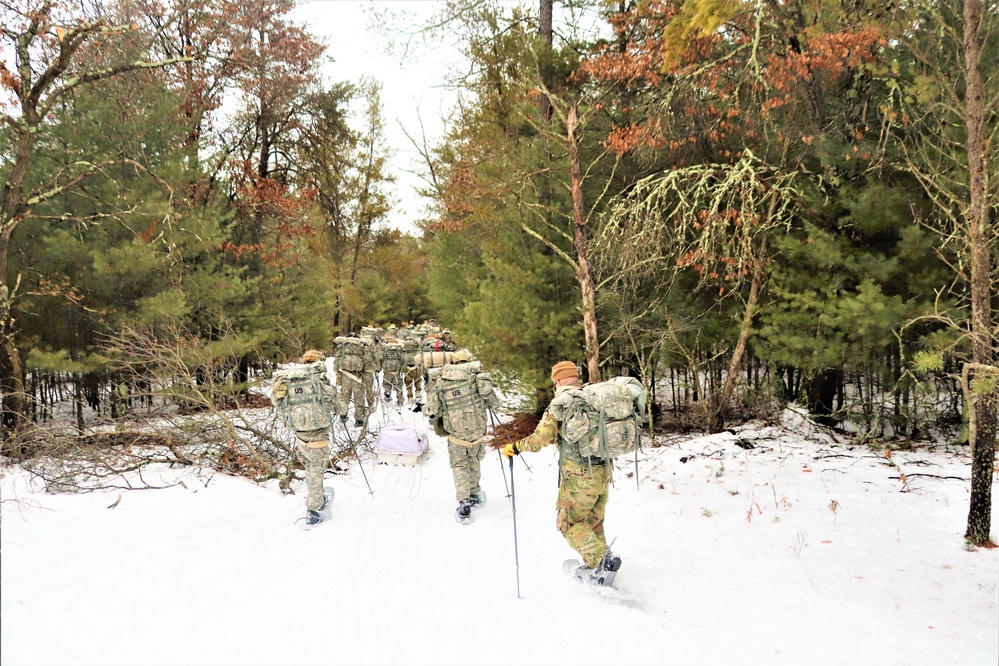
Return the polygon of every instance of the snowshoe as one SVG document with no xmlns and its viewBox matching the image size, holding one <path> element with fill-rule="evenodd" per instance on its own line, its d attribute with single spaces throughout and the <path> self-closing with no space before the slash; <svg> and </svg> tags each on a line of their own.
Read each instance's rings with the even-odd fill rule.
<svg viewBox="0 0 999 666">
<path fill-rule="evenodd" d="M 334 489 L 329 486 L 323 486 L 324 496 L 323 502 L 317 510 L 307 510 L 306 516 L 299 518 L 295 521 L 302 529 L 307 531 L 314 528 L 332 517 L 331 504 L 335 495 Z"/>
<path fill-rule="evenodd" d="M 471 503 L 471 509 L 476 510 L 486 502 L 486 495 L 484 491 L 480 490 L 479 493 L 473 493 L 468 499 Z"/>
<path fill-rule="evenodd" d="M 313 529 L 322 523 L 325 519 L 323 515 L 318 511 L 308 509 L 304 517 L 299 518 L 295 521 L 303 530 L 308 531 Z"/>
<path fill-rule="evenodd" d="M 590 572 L 592 574 L 593 569 L 582 564 L 580 560 L 573 558 L 564 560 L 562 567 L 563 572 L 574 577 L 575 578 L 582 581 L 588 580 Z"/>
<path fill-rule="evenodd" d="M 324 492 L 324 497 L 322 505 L 319 507 L 318 512 L 326 518 L 332 517 L 330 504 L 335 496 L 335 492 L 333 488 L 329 486 L 324 486 L 323 490 Z"/>
<path fill-rule="evenodd" d="M 638 609 L 644 609 L 645 605 L 642 599 L 628 591 L 617 588 L 612 585 L 616 571 L 601 571 L 599 567 L 595 570 L 582 564 L 579 559 L 568 559 L 563 562 L 563 570 L 567 573 L 583 583 L 585 588 L 591 591 L 600 598 L 611 604 Z"/>
<path fill-rule="evenodd" d="M 474 520 L 472 513 L 472 505 L 471 500 L 466 498 L 460 502 L 455 512 L 455 518 L 458 523 L 463 524 L 471 524 Z"/>
<path fill-rule="evenodd" d="M 608 550 L 603 557 L 597 570 L 605 572 L 615 572 L 620 569 L 622 562 L 621 558 L 616 554 L 609 550 Z"/>
<path fill-rule="evenodd" d="M 563 571 L 568 574 L 581 581 L 590 585 L 599 586 L 612 587 L 617 571 L 604 568 L 605 564 L 611 564 L 602 561 L 600 566 L 596 569 L 584 565 L 577 559 L 568 559 L 563 562 Z M 620 558 L 615 555 L 611 554 L 617 561 L 615 566 L 620 567 Z M 606 554 L 604 559 L 607 560 Z"/>
</svg>

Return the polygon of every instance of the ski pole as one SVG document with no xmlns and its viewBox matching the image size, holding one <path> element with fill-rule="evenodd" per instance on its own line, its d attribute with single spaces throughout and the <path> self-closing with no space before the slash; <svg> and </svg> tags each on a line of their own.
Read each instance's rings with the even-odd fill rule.
<svg viewBox="0 0 999 666">
<path fill-rule="evenodd" d="M 503 457 L 501 448 L 497 446 L 497 451 L 500 463 L 501 463 L 501 472 L 503 476 L 505 489 L 506 489 L 506 497 L 509 498 L 511 497 L 509 486 L 507 482 L 505 466 L 503 462 Z M 494 434 L 494 440 L 496 434 L 497 424 L 491 411 L 489 412 L 490 418 L 493 422 Z"/>
<path fill-rule="evenodd" d="M 497 448 L 497 453 L 498 453 L 501 465 L 501 472 L 503 476 L 505 489 L 506 489 L 506 496 L 508 499 L 512 497 L 511 496 L 509 485 L 507 483 L 506 475 L 506 471 L 505 467 L 503 463 L 503 455 L 501 449 Z"/>
<path fill-rule="evenodd" d="M 346 425 L 346 423 L 343 423 L 344 430 L 348 441 L 358 463 L 363 477 L 370 493 L 373 498 L 373 491 L 368 480 L 361 460 Z"/>
<path fill-rule="evenodd" d="M 509 458 L 510 484 L 510 488 L 512 511 L 514 540 L 516 576 L 517 590 L 517 598 L 521 599 L 519 572 L 519 551 L 517 534 L 516 511 L 513 458 Z"/>
<path fill-rule="evenodd" d="M 373 495 L 373 491 L 368 480 L 362 463 L 353 441 L 354 440 L 350 440 L 351 447 L 358 462 L 362 475 L 369 490 L 369 494 Z"/>
<path fill-rule="evenodd" d="M 634 461 L 635 467 L 636 489 L 640 490 L 640 481 L 639 477 L 638 458 L 637 456 L 638 452 L 638 448 L 636 448 L 635 453 L 635 457 Z"/>
<path fill-rule="evenodd" d="M 496 423 L 498 423 L 498 418 L 492 410 L 488 410 L 490 415 L 490 417 L 494 419 L 494 431 L 496 427 Z M 526 468 L 529 472 L 533 473 L 533 471 L 525 460 L 522 460 Z M 508 434 L 504 433 L 506 438 L 510 443 L 512 440 Z M 511 467 L 512 465 L 512 459 L 511 461 Z"/>
</svg>

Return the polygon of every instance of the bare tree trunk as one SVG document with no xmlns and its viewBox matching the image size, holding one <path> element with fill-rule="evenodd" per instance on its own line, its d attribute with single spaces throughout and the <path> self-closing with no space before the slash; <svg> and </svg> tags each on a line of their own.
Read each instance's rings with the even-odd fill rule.
<svg viewBox="0 0 999 666">
<path fill-rule="evenodd" d="M 969 176 L 969 201 L 967 223 L 971 270 L 971 307 L 972 357 L 977 375 L 989 380 L 980 382 L 981 387 L 970 406 L 974 413 L 974 429 L 972 437 L 972 461 L 971 490 L 966 539 L 979 546 L 988 542 L 991 523 L 991 491 L 995 453 L 999 391 L 996 387 L 997 370 L 993 364 L 991 297 L 992 293 L 991 268 L 991 243 L 986 194 L 987 171 L 984 156 L 986 148 L 983 138 L 984 114 L 984 89 L 981 68 L 982 33 L 981 29 L 982 9 L 980 0 L 964 0 L 964 42 L 966 77 L 966 100 L 967 148 Z"/>
<path fill-rule="evenodd" d="M 578 122 L 577 110 L 574 104 L 568 109 L 567 134 L 569 149 L 571 182 L 570 188 L 573 205 L 574 235 L 574 246 L 577 258 L 577 280 L 581 289 L 585 348 L 589 383 L 601 381 L 598 332 L 595 303 L 596 299 L 596 291 L 588 259 L 589 237 L 582 190 L 582 177 L 577 138 L 575 132 Z"/>
<path fill-rule="evenodd" d="M 717 432 L 724 429 L 727 409 L 737 381 L 737 377 L 747 344 L 758 301 L 763 270 L 765 262 L 767 241 L 764 236 L 754 270 L 739 336 L 731 357 L 724 384 L 715 404 L 711 419 L 712 428 Z"/>
</svg>

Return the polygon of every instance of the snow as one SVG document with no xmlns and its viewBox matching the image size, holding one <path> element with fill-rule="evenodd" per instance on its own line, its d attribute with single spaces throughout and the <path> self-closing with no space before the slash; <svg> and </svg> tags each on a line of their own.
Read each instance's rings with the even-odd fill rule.
<svg viewBox="0 0 999 666">
<path fill-rule="evenodd" d="M 494 450 L 483 461 L 483 486 L 489 497 L 471 525 L 459 525 L 452 516 L 456 505 L 445 442 L 430 431 L 429 453 L 419 466 L 377 464 L 374 453 L 361 450 L 362 463 L 326 480 L 336 490 L 332 520 L 308 532 L 293 524 L 304 512 L 304 482 L 293 482 L 294 495 L 282 495 L 277 487 L 201 470 L 159 467 L 143 472 L 144 480 L 175 484 L 164 490 L 125 491 L 105 491 L 73 495 L 46 494 L 23 470 L 2 469 L 2 663 L 15 664 L 812 664 L 996 664 L 999 659 L 999 549 L 967 549 L 962 539 L 968 508 L 970 464 L 965 448 L 941 446 L 887 454 L 832 437 L 788 409 L 780 426 L 749 425 L 712 436 L 673 436 L 639 453 L 637 484 L 632 460 L 618 461 L 607 514 L 606 531 L 625 562 L 616 580 L 621 595 L 604 596 L 561 573 L 561 562 L 575 555 L 555 528 L 557 460 L 554 447 L 515 459 L 512 474 Z M 426 422 L 420 414 L 383 411 L 380 421 Z M 514 482 L 516 519 L 505 487 Z"/>
</svg>

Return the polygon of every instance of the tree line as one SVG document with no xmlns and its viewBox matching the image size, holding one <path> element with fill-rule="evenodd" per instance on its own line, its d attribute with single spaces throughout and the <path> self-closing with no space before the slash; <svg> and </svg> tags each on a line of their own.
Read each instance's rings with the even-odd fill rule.
<svg viewBox="0 0 999 666">
<path fill-rule="evenodd" d="M 520 5 L 480 0 L 447 1 L 425 37 L 457 39 L 467 60 L 452 81 L 462 98 L 441 141 L 421 145 L 430 209 L 418 239 L 389 228 L 392 185 L 377 82 L 324 82 L 319 65 L 327 51 L 307 30 L 288 20 L 291 2 L 122 1 L 87 5 L 21 0 L 3 6 L 3 109 L 0 220 L 0 369 L 5 433 L 38 421 L 55 378 L 71 377 L 78 404 L 118 411 L 162 385 L 147 386 L 151 359 L 122 358 L 121 331 L 198 347 L 186 383 L 228 387 L 241 396 L 253 371 L 365 324 L 437 317 L 542 409 L 550 392 L 546 371 L 557 359 L 576 359 L 592 382 L 627 370 L 651 384 L 663 420 L 720 430 L 733 420 L 796 400 L 821 419 L 849 427 L 864 439 L 925 437 L 952 426 L 975 445 L 968 540 L 987 540 L 996 426 L 997 270 L 997 16 L 995 0 L 920 0 L 905 4 L 689 0 L 538 0 Z"/>
<path fill-rule="evenodd" d="M 420 277 L 426 262 L 418 240 L 388 226 L 392 193 L 379 83 L 369 80 L 327 81 L 320 70 L 329 49 L 289 17 L 294 1 L 214 2 L 193 0 L 74 3 L 43 0 L 19 0 L 2 5 L 3 58 L 0 68 L 3 102 L 0 219 L 0 377 L 3 389 L 3 429 L 9 433 L 45 415 L 46 387 L 57 376 L 69 381 L 81 405 L 114 416 L 132 397 L 144 394 L 142 371 L 105 353 L 119 330 L 176 331 L 208 344 L 225 340 L 232 366 L 224 374 L 243 387 L 252 369 L 290 357 L 309 347 L 329 347 L 334 331 L 355 329 L 369 321 L 424 318 L 430 308 Z M 206 368 L 192 374 L 197 384 L 205 383 Z"/>
<path fill-rule="evenodd" d="M 470 63 L 460 82 L 466 98 L 445 142 L 425 154 L 442 213 L 428 224 L 431 293 L 459 318 L 454 324 L 498 366 L 519 369 L 543 392 L 551 361 L 577 359 L 593 382 L 626 369 L 649 380 L 662 377 L 669 398 L 658 402 L 714 430 L 764 404 L 800 401 L 820 420 L 848 427 L 863 440 L 924 438 L 964 423 L 963 439 L 973 444 L 972 501 L 967 536 L 977 544 L 987 539 L 998 397 L 995 355 L 999 338 L 996 240 L 999 154 L 999 6 L 992 0 L 920 0 L 908 3 L 841 2 L 720 2 L 713 0 L 625 0 L 607 3 L 540 0 L 538 7 L 476 2 L 456 2 L 441 23 L 462 37 Z M 572 28 L 592 24 L 594 16 L 607 29 L 595 36 Z"/>
</svg>

